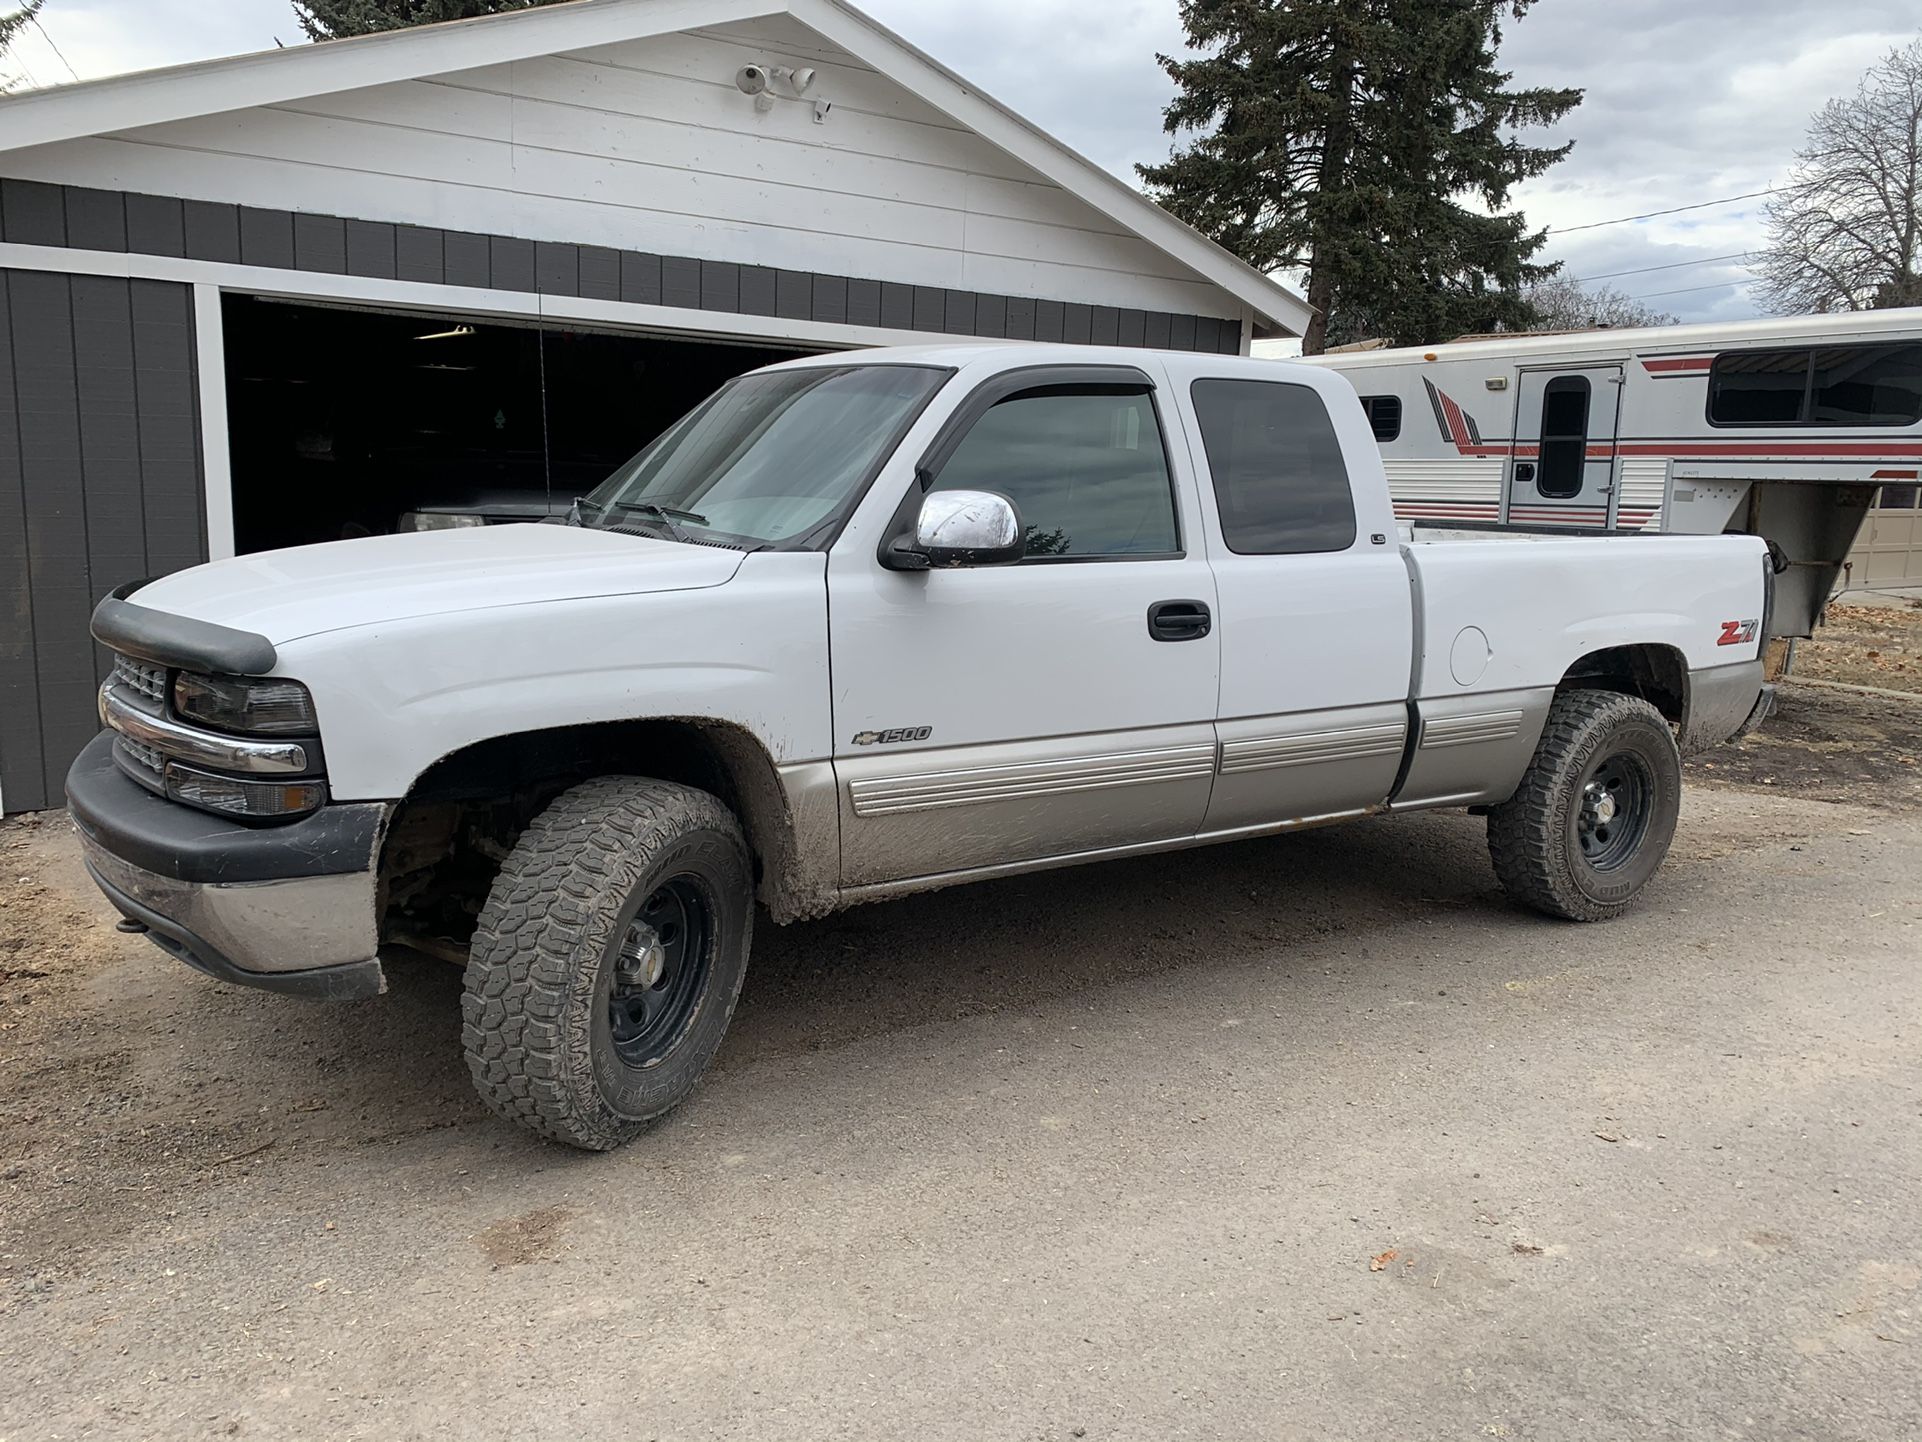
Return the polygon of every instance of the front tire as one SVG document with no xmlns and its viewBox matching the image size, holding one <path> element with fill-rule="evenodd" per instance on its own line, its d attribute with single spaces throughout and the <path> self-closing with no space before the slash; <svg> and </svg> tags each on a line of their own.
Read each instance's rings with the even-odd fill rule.
<svg viewBox="0 0 1922 1442">
<path fill-rule="evenodd" d="M 1506 891 L 1517 900 L 1547 914 L 1579 921 L 1607 920 L 1624 912 L 1659 868 L 1669 848 L 1680 809 L 1681 761 L 1672 731 L 1654 707 L 1636 697 L 1606 691 L 1578 690 L 1561 693 L 1553 701 L 1536 753 L 1514 796 L 1488 813 L 1488 843 L 1495 870 Z"/>
<path fill-rule="evenodd" d="M 686 1097 L 720 1045 L 743 981 L 751 938 L 753 878 L 738 821 L 715 797 L 689 787 L 632 777 L 605 777 L 576 786 L 551 802 L 516 843 L 490 890 L 472 940 L 463 996 L 463 1043 L 476 1088 L 494 1112 L 553 1140 L 593 1151 L 616 1148 Z"/>
</svg>

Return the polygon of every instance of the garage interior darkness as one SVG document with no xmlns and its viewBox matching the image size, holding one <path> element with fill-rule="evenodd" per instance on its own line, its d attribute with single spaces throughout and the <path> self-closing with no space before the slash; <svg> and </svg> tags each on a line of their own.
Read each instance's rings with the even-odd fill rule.
<svg viewBox="0 0 1922 1442">
<path fill-rule="evenodd" d="M 243 553 L 393 530 L 407 512 L 438 509 L 479 510 L 494 519 L 535 519 L 564 510 L 727 378 L 806 351 L 636 333 L 562 328 L 484 318 L 323 306 L 229 293 L 223 300 L 236 551 Z"/>
</svg>

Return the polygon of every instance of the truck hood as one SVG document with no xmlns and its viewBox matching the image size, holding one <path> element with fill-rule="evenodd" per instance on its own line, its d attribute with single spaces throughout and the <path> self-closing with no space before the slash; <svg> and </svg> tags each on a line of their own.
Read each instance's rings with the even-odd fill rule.
<svg viewBox="0 0 1922 1442">
<path fill-rule="evenodd" d="M 277 644 L 328 631 L 432 615 L 604 596 L 700 589 L 726 583 L 739 569 L 745 552 L 562 525 L 513 524 L 382 536 L 296 547 L 213 562 L 157 580 L 134 594 L 136 604 L 254 632 Z"/>
</svg>

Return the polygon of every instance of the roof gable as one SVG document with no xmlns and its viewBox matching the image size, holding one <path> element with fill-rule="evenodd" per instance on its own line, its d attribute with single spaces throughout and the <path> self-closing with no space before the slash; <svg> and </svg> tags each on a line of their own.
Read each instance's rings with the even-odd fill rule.
<svg viewBox="0 0 1922 1442">
<path fill-rule="evenodd" d="M 773 32 L 791 49 L 814 37 L 822 55 L 850 58 L 885 83 L 894 104 L 947 120 L 950 135 L 928 135 L 928 145 L 971 144 L 967 225 L 987 258 L 977 262 L 980 288 L 999 289 L 993 257 L 1018 255 L 1035 243 L 1020 227 L 1057 222 L 1030 214 L 1045 188 L 1059 187 L 1060 197 L 1044 204 L 1069 208 L 1064 222 L 1116 273 L 1187 274 L 1223 292 L 1288 332 L 1303 329 L 1309 310 L 1299 298 L 1179 222 L 1122 181 L 1067 148 L 854 9 L 835 0 L 576 0 L 569 4 L 206 62 L 31 92 L 0 101 L 7 150 L 14 151 L 130 132 L 184 135 L 245 129 L 243 111 L 336 112 L 360 99 L 398 95 L 409 83 L 443 76 L 451 83 L 511 67 L 537 85 L 541 71 L 609 58 L 621 48 L 686 32 L 746 40 Z M 858 209 L 863 197 L 851 193 L 835 204 Z M 467 97 L 460 102 L 479 113 L 486 101 Z M 728 179 L 718 175 L 710 191 L 726 191 Z M 852 176 L 861 165 L 836 160 Z"/>
</svg>

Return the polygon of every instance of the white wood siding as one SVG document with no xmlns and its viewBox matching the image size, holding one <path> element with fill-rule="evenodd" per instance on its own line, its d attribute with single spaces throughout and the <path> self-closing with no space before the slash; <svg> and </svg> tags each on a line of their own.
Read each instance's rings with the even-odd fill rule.
<svg viewBox="0 0 1922 1442">
<path fill-rule="evenodd" d="M 1240 307 L 1217 287 L 784 15 L 710 31 L 695 31 L 76 140 L 9 154 L 5 169 L 25 178 L 689 256 L 958 289 L 1217 316 L 1239 316 Z M 810 104 L 782 100 L 764 114 L 732 82 L 745 63 L 812 65 L 818 73 L 810 94 L 834 104 L 825 124 L 815 124 Z"/>
</svg>

